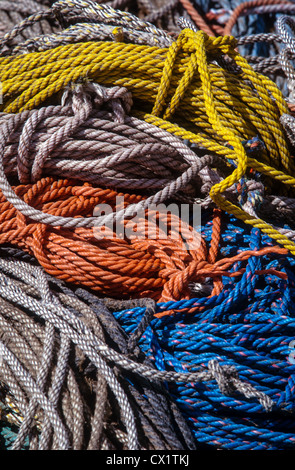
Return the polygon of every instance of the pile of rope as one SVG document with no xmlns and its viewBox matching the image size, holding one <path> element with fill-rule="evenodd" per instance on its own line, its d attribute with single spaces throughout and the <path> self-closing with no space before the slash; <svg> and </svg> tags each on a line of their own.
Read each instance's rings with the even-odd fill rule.
<svg viewBox="0 0 295 470">
<path fill-rule="evenodd" d="M 75 293 L 63 284 L 48 276 L 30 261 L 18 260 L 24 257 L 22 252 L 2 249 L 0 263 L 1 318 L 0 323 L 3 363 L 1 369 L 0 382 L 5 379 L 3 417 L 12 424 L 18 419 L 19 432 L 11 447 L 16 450 L 26 445 L 25 438 L 30 435 L 30 449 L 110 449 L 115 448 L 140 449 L 194 449 L 195 445 L 184 419 L 161 385 L 162 381 L 173 382 L 177 381 L 194 382 L 217 380 L 219 387 L 228 388 L 233 380 L 235 389 L 249 398 L 253 397 L 267 409 L 271 406 L 271 400 L 264 394 L 240 380 L 233 368 L 220 368 L 217 361 L 211 361 L 207 371 L 204 367 L 193 373 L 162 373 L 155 370 L 148 359 L 138 351 L 137 342 L 155 312 L 154 305 L 150 300 L 119 302 L 108 299 L 101 301 L 88 292 L 79 288 Z M 127 340 L 108 308 L 112 309 L 138 303 L 145 307 L 145 319 Z M 118 417 L 113 396 L 117 399 L 120 410 Z M 105 336 L 109 337 L 107 342 L 115 345 L 115 350 L 105 343 Z M 107 392 L 106 383 L 114 393 L 110 397 Z M 6 257 L 13 252 L 13 259 Z"/>
<path fill-rule="evenodd" d="M 1 305 L 0 328 L 2 361 L 0 375 L 2 408 L 1 412 L 2 426 L 18 426 L 18 432 L 12 444 L 12 449 L 17 450 L 28 447 L 36 450 L 59 449 L 63 450 L 126 449 L 194 449 L 195 445 L 183 417 L 161 383 L 164 377 L 157 378 L 157 372 L 137 348 L 136 335 L 128 340 L 103 301 L 94 298 L 90 307 L 82 298 L 90 296 L 80 288 L 79 296 L 63 284 L 44 274 L 43 270 L 28 260 L 24 261 L 22 252 L 13 252 L 13 258 L 9 257 L 11 250 L 2 249 L 0 261 L 0 277 Z M 153 310 L 153 305 L 146 300 L 146 307 Z"/>
<path fill-rule="evenodd" d="M 195 298 L 176 302 L 158 303 L 155 316 L 150 322 L 139 342 L 140 348 L 159 370 L 191 373 L 207 366 L 211 360 L 218 360 L 219 367 L 234 368 L 244 380 L 258 391 L 265 393 L 271 403 L 271 408 L 266 408 L 255 400 L 248 400 L 230 386 L 218 389 L 213 381 L 200 384 L 169 383 L 169 392 L 185 416 L 196 441 L 203 449 L 250 450 L 289 450 L 294 448 L 295 437 L 294 412 L 295 408 L 294 381 L 295 374 L 294 353 L 294 328 L 295 295 L 294 258 L 290 256 L 279 256 L 274 259 L 263 255 L 248 258 L 246 270 L 236 279 L 223 278 L 223 289 L 218 295 L 208 296 L 211 288 L 210 283 L 195 286 Z M 223 256 L 251 249 L 255 255 L 264 247 L 269 246 L 270 239 L 261 235 L 261 231 L 254 229 L 248 230 L 232 217 L 225 216 L 220 246 Z M 139 307 L 113 312 L 116 318 L 128 334 L 132 334 L 145 315 L 145 309 Z M 205 237 L 211 238 L 212 224 L 208 215 L 208 221 L 202 228 Z M 239 261 L 231 268 L 232 273 L 240 271 L 243 263 Z"/>
<path fill-rule="evenodd" d="M 295 23 L 292 18 L 294 3 L 283 0 L 236 2 L 229 0 L 209 2 L 142 0 L 115 0 L 105 3 L 88 0 L 31 1 L 14 3 L 0 0 L 0 10 L 7 24 L 0 29 L 0 78 L 3 96 L 0 105 L 0 407 L 0 447 L 16 449 L 190 450 L 195 449 L 288 449 L 294 447 L 294 365 L 291 346 L 293 339 L 295 230 L 293 213 L 295 205 L 295 116 L 293 109 L 295 75 L 293 64 Z M 276 32 L 245 31 L 245 26 L 258 16 L 273 26 L 276 17 Z M 186 206 L 186 217 L 180 212 Z"/>
</svg>

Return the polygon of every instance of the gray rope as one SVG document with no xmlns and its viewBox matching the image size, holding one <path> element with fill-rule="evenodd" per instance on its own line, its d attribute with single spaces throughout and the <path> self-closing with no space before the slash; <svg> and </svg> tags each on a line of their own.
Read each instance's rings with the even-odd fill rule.
<svg viewBox="0 0 295 470">
<path fill-rule="evenodd" d="M 150 13 L 145 17 L 145 21 L 153 23 L 165 15 L 169 14 L 172 10 L 178 6 L 178 0 L 170 0 L 160 8 Z"/>
<path fill-rule="evenodd" d="M 266 14 L 283 13 L 293 15 L 295 12 L 295 5 L 293 4 L 279 4 L 277 5 L 269 5 L 259 6 L 251 8 L 246 9 L 241 12 L 240 16 L 245 16 L 262 14 Z"/>
<path fill-rule="evenodd" d="M 23 384 L 27 390 L 31 390 L 35 400 L 39 402 L 42 407 L 47 415 L 50 415 L 51 422 L 55 430 L 59 440 L 59 450 L 65 450 L 69 448 L 69 443 L 67 434 L 63 424 L 54 407 L 46 397 L 37 385 L 18 360 L 4 343 L 1 343 L 2 351 L 5 359 L 3 359 L 13 370 L 17 377 Z"/>
<path fill-rule="evenodd" d="M 284 114 L 280 117 L 280 121 L 284 128 L 288 137 L 290 143 L 294 146 L 295 146 L 295 119 L 292 115 Z"/>
<path fill-rule="evenodd" d="M 197 26 L 188 18 L 182 17 L 180 17 L 178 21 L 178 23 L 182 30 L 183 29 L 188 28 L 195 32 L 199 31 L 198 30 Z"/>
<path fill-rule="evenodd" d="M 149 22 L 138 18 L 131 13 L 124 11 L 116 10 L 109 5 L 96 3 L 89 0 L 62 0 L 55 3 L 47 10 L 37 12 L 23 20 L 15 26 L 0 39 L 0 48 L 6 55 L 8 50 L 10 54 L 23 53 L 29 51 L 45 50 L 49 48 L 57 47 L 58 45 L 86 40 L 107 40 L 105 39 L 117 40 L 117 36 L 113 34 L 114 27 L 120 27 L 124 39 L 133 42 L 141 44 L 147 44 L 160 47 L 169 47 L 174 40 L 165 32 Z M 34 36 L 23 42 L 18 41 L 17 45 L 14 44 L 15 38 L 24 32 L 27 28 L 45 20 L 55 20 L 61 23 L 62 31 L 45 35 Z M 164 15 L 165 11 L 158 13 L 158 16 Z M 170 4 L 168 10 L 174 6 Z"/>
<path fill-rule="evenodd" d="M 45 0 L 22 0 L 14 1 L 0 0 L 0 35 L 3 35 L 8 32 L 17 24 L 24 20 L 24 18 L 35 13 L 37 11 L 48 9 L 49 3 Z M 43 21 L 43 22 L 32 25 L 21 33 L 21 37 L 25 40 L 30 37 L 53 33 L 55 30 L 57 25 L 50 21 Z"/>
<path fill-rule="evenodd" d="M 121 445 L 128 450 L 136 448 L 135 436 L 139 433 L 142 448 L 151 448 L 176 449 L 185 446 L 194 447 L 193 441 L 183 419 L 168 397 L 158 384 L 157 394 L 152 391 L 152 384 L 138 373 L 131 382 L 145 387 L 145 398 L 132 386 L 126 389 L 120 367 L 111 360 L 107 360 L 108 366 L 102 356 L 97 354 L 96 345 L 93 351 L 91 345 L 87 345 L 87 335 L 100 340 L 100 345 L 105 344 L 97 314 L 107 316 L 107 320 L 104 324 L 106 333 L 115 333 L 117 327 L 114 319 L 101 302 L 94 307 L 88 305 L 61 282 L 45 274 L 42 269 L 31 264 L 5 258 L 0 260 L 0 285 L 3 289 L 0 295 L 1 312 L 0 317 L 0 333 L 2 341 L 15 357 L 7 363 L 4 359 L 0 374 L 0 388 L 3 383 L 7 384 L 24 417 L 19 428 L 19 433 L 13 448 L 17 449 L 21 448 L 28 433 L 32 436 L 31 448 L 43 449 L 80 448 L 97 449 Z M 112 415 L 105 421 L 110 412 L 108 400 L 101 400 L 107 389 L 100 393 L 98 380 L 90 386 L 96 393 L 92 412 L 84 414 L 88 407 L 89 399 L 85 393 L 86 382 L 80 390 L 73 384 L 74 371 L 69 353 L 69 342 L 73 350 L 73 341 L 68 333 L 71 329 L 76 341 L 80 336 L 89 353 L 77 347 L 75 360 L 79 371 L 87 355 L 94 359 L 86 368 L 97 366 L 97 374 L 111 385 L 121 409 L 120 422 L 125 423 L 124 429 L 114 425 Z M 30 346 L 36 345 L 33 340 L 24 325 L 35 325 L 33 330 L 40 333 L 44 320 L 47 331 L 43 345 L 43 360 L 40 348 L 36 366 L 32 374 L 32 364 L 37 361 L 26 360 L 26 354 L 18 345 L 20 338 L 24 338 Z M 21 320 L 17 334 L 10 329 L 6 336 L 2 334 L 2 315 L 7 316 L 7 320 L 18 325 Z M 113 338 L 117 346 L 125 341 L 122 351 L 128 354 L 129 347 L 125 339 L 118 340 L 119 330 Z M 62 430 L 52 412 L 54 408 L 67 423 Z M 12 289 L 15 302 L 4 299 L 3 291 Z M 49 322 L 37 313 L 36 304 L 43 312 L 47 311 L 51 318 Z M 129 411 L 130 405 L 142 427 L 137 428 Z M 119 380 L 121 389 L 115 387 L 111 379 L 116 375 Z M 36 427 L 35 419 L 38 419 L 38 434 L 32 434 Z M 48 281 L 56 287 L 55 292 L 49 289 Z M 61 318 L 64 314 L 69 315 L 73 322 Z M 174 429 L 169 418 L 168 409 L 174 421 Z M 133 351 L 133 364 L 137 359 L 137 352 Z M 181 437 L 182 443 L 175 434 L 178 426 L 178 432 Z M 60 311 L 60 315 L 54 319 L 56 309 Z M 64 325 L 62 332 L 59 328 L 60 320 Z M 29 397 L 31 401 L 23 400 L 23 396 Z M 87 421 L 88 431 L 83 432 Z M 18 322 L 14 317 L 16 307 L 17 317 Z M 75 421 L 76 415 L 83 417 Z M 6 373 L 8 364 L 10 373 Z M 130 404 L 126 405 L 126 396 Z M 5 253 L 5 249 L 1 249 L 1 253 Z M 148 369 L 153 370 L 149 364 Z"/>
<path fill-rule="evenodd" d="M 53 356 L 54 340 L 54 327 L 48 324 L 46 327 L 46 335 L 44 343 L 44 348 L 43 355 L 39 372 L 36 381 L 37 385 L 44 391 L 45 384 Z M 24 419 L 22 423 L 18 434 L 13 446 L 13 450 L 20 450 L 31 427 L 33 420 L 34 416 L 37 411 L 38 403 L 34 396 L 30 402 L 25 415 Z"/>
<path fill-rule="evenodd" d="M 39 316 L 52 324 L 68 337 L 76 344 L 97 367 L 109 368 L 101 358 L 103 358 L 116 364 L 116 366 L 140 375 L 145 378 L 152 381 L 159 380 L 189 383 L 210 380 L 214 377 L 214 370 L 202 370 L 192 373 L 180 373 L 164 371 L 156 371 L 152 368 L 146 366 L 135 362 L 110 349 L 107 345 L 102 342 L 76 317 L 66 308 L 56 302 L 47 303 L 45 308 L 44 304 L 39 302 L 33 298 L 29 298 L 23 293 L 19 287 L 14 285 L 9 279 L 6 279 L 6 286 L 0 285 L 0 295 L 5 297 L 6 300 L 19 303 L 24 307 L 34 311 Z M 252 396 L 257 398 L 267 410 L 272 407 L 270 399 L 262 393 L 257 391 L 249 385 L 245 385 L 236 375 L 232 376 L 230 371 L 227 370 L 225 365 L 225 374 L 229 374 L 231 384 L 235 389 L 241 393 L 245 393 L 247 397 Z M 116 386 L 113 375 L 106 376 L 109 385 L 113 388 L 119 402 L 124 406 L 128 407 Z M 129 417 L 125 411 L 125 420 L 126 424 L 132 424 L 132 413 Z M 5 264 L 4 260 L 0 260 L 0 268 Z M 39 274 L 45 278 L 44 272 L 40 270 Z M 20 276 L 23 281 L 26 277 L 25 273 Z M 17 261 L 19 266 L 24 266 L 21 262 Z"/>
<path fill-rule="evenodd" d="M 59 176 L 72 176 L 78 173 L 80 177 L 90 173 L 93 182 L 93 171 L 97 172 L 99 176 L 94 182 L 99 183 L 112 183 L 117 187 L 130 188 L 130 181 L 121 172 L 121 168 L 129 170 L 129 165 L 134 166 L 134 159 L 148 167 L 146 181 L 152 189 L 154 184 L 163 188 L 137 204 L 131 204 L 125 209 L 105 216 L 82 219 L 54 216 L 35 209 L 27 204 L 14 193 L 7 179 L 8 170 L 7 165 L 11 168 L 12 158 L 5 156 L 5 151 L 19 126 L 25 121 L 17 149 L 18 153 L 17 171 L 21 182 L 28 182 L 30 170 L 34 179 L 38 179 L 41 175 L 42 169 L 51 153 L 58 150 L 59 145 L 70 139 L 73 133 L 80 130 L 82 123 L 87 129 L 92 109 L 90 99 L 84 92 L 84 88 L 78 85 L 73 94 L 73 116 L 67 119 L 61 118 L 62 126 L 56 129 L 57 120 L 50 120 L 54 133 L 49 133 L 39 146 L 32 165 L 32 170 L 29 169 L 31 156 L 30 145 L 33 133 L 39 124 L 47 122 L 47 118 L 55 114 L 56 109 L 51 107 L 45 108 L 28 113 L 26 112 L 8 117 L 4 115 L 0 127 L 0 187 L 7 200 L 24 215 L 35 221 L 54 226 L 72 227 L 89 227 L 106 225 L 122 218 L 133 216 L 151 206 L 162 203 L 188 188 L 190 183 L 196 179 L 200 170 L 206 166 L 214 164 L 218 166 L 222 165 L 222 158 L 215 156 L 205 156 L 200 158 L 179 139 L 169 133 L 135 118 L 126 118 L 122 127 L 117 125 L 123 118 L 123 105 L 119 104 L 118 97 L 123 98 L 128 101 L 129 93 L 117 87 L 108 90 L 93 84 L 89 89 L 95 91 L 101 103 L 101 95 L 107 95 L 106 100 L 110 100 L 114 107 L 115 118 L 117 112 L 117 122 L 109 123 L 98 121 L 90 121 L 96 129 L 102 124 L 103 129 L 115 131 L 117 138 L 115 144 L 105 143 L 108 133 L 92 132 L 88 128 L 87 132 L 93 136 L 98 136 L 99 142 L 89 147 L 90 157 L 101 149 L 107 157 L 86 163 L 84 160 L 77 165 L 72 160 L 68 162 L 62 160 L 58 167 L 63 168 L 64 162 L 66 169 L 58 172 Z M 168 175 L 169 165 L 175 174 L 176 168 L 185 170 L 176 179 L 171 171 L 169 180 L 161 178 L 157 185 L 154 177 L 150 181 L 151 170 Z M 70 158 L 73 158 L 73 144 L 81 156 L 80 140 L 76 145 L 71 139 L 70 144 L 62 145 L 62 154 L 66 148 Z M 169 157 L 161 162 L 147 158 L 162 151 Z M 125 136 L 132 134 L 132 139 L 138 139 L 136 144 L 130 148 L 131 141 L 122 140 L 121 130 L 125 132 Z M 106 164 L 111 168 L 118 166 L 118 173 L 112 172 L 109 180 Z M 137 182 L 136 187 L 142 190 L 142 177 Z M 71 112 L 67 107 L 65 111 L 66 116 Z M 137 143 L 144 137 L 146 142 Z M 178 163 L 174 160 L 178 153 Z M 107 115 L 97 114 L 99 118 Z M 82 164 L 83 174 L 79 172 Z M 109 155 L 110 149 L 114 155 Z M 45 168 L 50 171 L 50 165 Z M 130 124 L 133 129 L 127 128 Z M 10 150 L 7 155 L 12 155 Z"/>
</svg>

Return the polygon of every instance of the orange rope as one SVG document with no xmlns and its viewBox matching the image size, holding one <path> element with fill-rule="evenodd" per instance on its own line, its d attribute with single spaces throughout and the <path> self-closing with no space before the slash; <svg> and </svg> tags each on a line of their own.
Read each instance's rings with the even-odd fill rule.
<svg viewBox="0 0 295 470">
<path fill-rule="evenodd" d="M 105 237 L 99 236 L 95 229 L 53 227 L 28 220 L 9 203 L 0 191 L 0 244 L 8 243 L 17 246 L 33 255 L 49 274 L 65 281 L 91 288 L 100 294 L 119 298 L 142 297 L 150 297 L 158 301 L 178 300 L 192 297 L 189 285 L 193 282 L 201 282 L 207 277 L 212 277 L 215 294 L 222 289 L 222 276 L 241 276 L 243 269 L 233 273 L 227 272 L 236 261 L 245 261 L 251 256 L 259 256 L 270 253 L 286 254 L 288 250 L 276 246 L 264 248 L 258 251 L 246 251 L 230 258 L 217 259 L 220 236 L 220 213 L 217 209 L 214 214 L 212 240 L 209 250 L 204 239 L 190 227 L 181 222 L 182 228 L 181 236 L 175 237 L 181 219 L 171 214 L 167 218 L 167 237 L 162 236 L 163 231 L 159 223 L 154 224 L 154 237 L 140 239 L 139 236 L 146 233 L 147 221 L 153 220 L 157 221 L 157 216 L 147 209 L 145 219 L 139 220 L 135 226 L 136 232 L 133 238 L 117 237 L 111 229 L 106 229 Z M 80 184 L 74 181 L 49 178 L 44 178 L 33 185 L 20 185 L 13 188 L 16 194 L 27 203 L 35 208 L 51 214 L 67 217 L 91 217 L 97 205 L 107 203 L 115 210 L 116 206 L 116 196 L 124 196 L 124 207 L 142 200 L 141 196 L 119 193 L 109 189 L 94 188 L 90 183 Z M 192 233 L 195 237 L 188 250 L 183 239 Z"/>
<path fill-rule="evenodd" d="M 242 3 L 235 8 L 226 24 L 224 28 L 223 35 L 230 35 L 233 27 L 235 24 L 238 18 L 243 11 L 247 9 L 266 5 L 281 4 L 288 4 L 293 3 L 287 0 L 252 0 Z"/>
<path fill-rule="evenodd" d="M 212 233 L 211 244 L 208 255 L 208 262 L 212 264 L 215 263 L 218 253 L 221 234 L 221 223 L 222 211 L 217 208 L 213 210 L 213 222 Z M 213 279 L 214 288 L 211 295 L 217 295 L 221 292 L 223 288 L 223 284 L 221 279 Z"/>
<path fill-rule="evenodd" d="M 214 32 L 202 16 L 197 11 L 189 0 L 180 0 L 180 2 L 191 18 L 195 23 L 197 27 L 205 32 L 210 36 L 214 37 L 216 36 Z"/>
</svg>

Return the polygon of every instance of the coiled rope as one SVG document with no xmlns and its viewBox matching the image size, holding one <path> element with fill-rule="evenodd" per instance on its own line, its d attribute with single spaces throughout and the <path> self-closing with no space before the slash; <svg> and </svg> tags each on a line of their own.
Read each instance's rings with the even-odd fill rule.
<svg viewBox="0 0 295 470">
<path fill-rule="evenodd" d="M 272 410 L 267 413 L 257 402 L 247 402 L 239 394 L 229 396 L 229 389 L 217 390 L 214 383 L 181 385 L 169 384 L 169 393 L 175 399 L 187 420 L 196 441 L 206 449 L 249 450 L 285 450 L 294 448 L 295 433 L 294 418 L 294 378 L 295 366 L 291 356 L 293 350 L 291 345 L 294 338 L 294 259 L 290 256 L 279 256 L 272 260 L 263 255 L 248 259 L 246 270 L 239 280 L 225 280 L 222 293 L 208 297 L 205 283 L 199 291 L 198 298 L 176 302 L 158 303 L 156 309 L 156 318 L 152 319 L 139 341 L 140 348 L 153 362 L 159 370 L 192 371 L 209 363 L 212 358 L 218 359 L 220 365 L 235 367 L 246 381 L 273 400 Z M 271 241 L 255 228 L 250 231 L 233 217 L 225 220 L 221 234 L 220 250 L 223 257 L 250 249 L 258 252 Z M 139 308 L 116 310 L 114 315 L 127 333 L 131 334 L 144 317 L 144 308 Z M 207 222 L 202 228 L 202 234 L 210 240 L 212 229 L 212 223 L 207 212 Z M 278 273 L 259 275 L 255 274 L 257 268 L 264 269 L 275 268 Z M 239 261 L 231 270 L 240 270 Z M 284 280 L 278 272 L 285 274 Z"/>
<path fill-rule="evenodd" d="M 247 63 L 235 50 L 236 41 L 229 37 L 210 38 L 201 31 L 197 33 L 185 29 L 168 50 L 120 43 L 91 43 L 72 46 L 63 46 L 53 50 L 0 60 L 4 99 L 2 109 L 6 112 L 17 112 L 38 106 L 71 82 L 86 76 L 103 84 L 123 85 L 132 92 L 135 104 L 133 112 L 145 120 L 227 158 L 233 159 L 237 166 L 230 176 L 211 189 L 210 196 L 218 206 L 249 224 L 260 228 L 293 253 L 295 244 L 261 219 L 254 218 L 224 198 L 222 193 L 243 176 L 249 167 L 290 186 L 294 186 L 293 165 L 283 131 L 278 121 L 280 116 L 289 113 L 286 104 L 276 86 L 265 77 L 254 72 Z M 208 56 L 227 53 L 244 72 L 245 81 L 208 62 Z M 257 133 L 261 136 L 267 150 L 261 153 L 261 161 L 248 158 L 240 140 L 254 137 Z M 140 105 L 145 107 L 148 103 L 153 106 L 149 113 L 136 112 Z M 245 103 L 252 103 L 251 112 L 245 121 Z M 249 78 L 256 90 L 257 97 L 246 83 Z M 225 87 L 225 78 L 231 82 L 229 94 Z M 164 102 L 168 99 L 170 103 L 161 117 Z M 57 2 L 61 6 L 70 6 L 72 2 Z M 173 88 L 169 93 L 170 83 Z M 79 65 L 83 59 L 83 66 Z M 270 94 L 276 99 L 271 99 Z"/>
<path fill-rule="evenodd" d="M 188 169 L 200 160 L 197 155 L 180 140 L 167 132 L 145 122 L 126 115 L 132 105 L 132 96 L 125 88 L 119 87 L 105 88 L 92 83 L 82 85 L 75 85 L 64 93 L 61 106 L 49 106 L 27 112 L 13 114 L 1 113 L 0 118 L 0 125 L 6 123 L 10 130 L 8 142 L 4 135 L 2 141 L 5 145 L 3 156 L 3 167 L 7 176 L 17 176 L 21 183 L 36 182 L 42 174 L 66 177 L 78 177 L 86 181 L 122 189 L 140 189 L 148 193 L 164 187 L 183 174 L 183 185 L 179 184 L 177 189 L 194 193 L 193 187 L 189 183 Z M 162 157 L 160 162 L 157 156 L 160 152 Z"/>
<path fill-rule="evenodd" d="M 105 305 L 96 299 L 95 305 L 90 307 L 82 300 L 84 292 L 80 290 L 80 298 L 62 283 L 44 275 L 43 270 L 28 261 L 22 261 L 22 253 L 15 251 L 12 259 L 7 259 L 8 254 L 5 249 L 1 251 L 1 276 L 0 287 L 1 317 L 0 322 L 2 359 L 0 381 L 3 406 L 2 416 L 20 428 L 11 448 L 18 450 L 24 445 L 26 437 L 30 435 L 30 448 L 39 450 L 54 449 L 134 449 L 138 447 L 150 449 L 194 448 L 193 440 L 183 418 L 157 379 L 147 382 L 143 376 L 153 369 L 145 359 L 136 352 L 136 341 L 126 343 L 126 338 Z M 116 367 L 107 365 L 108 361 L 112 364 L 115 359 L 133 369 L 135 364 L 143 368 L 143 375 L 129 374 L 125 371 L 125 379 Z M 120 408 L 118 412 L 108 386 L 113 391 Z M 153 309 L 153 304 L 142 300 L 141 304 Z M 116 344 L 117 352 L 106 343 Z M 7 295 L 9 289 L 12 296 Z"/>
<path fill-rule="evenodd" d="M 1 345 L 3 356 L 0 383 L 9 387 L 15 399 L 14 403 L 20 410 L 23 417 L 13 449 L 19 448 L 31 429 L 37 425 L 39 432 L 33 434 L 32 445 L 44 450 L 51 444 L 58 449 L 77 448 L 83 448 L 88 439 L 85 430 L 84 416 L 92 421 L 88 447 L 96 446 L 105 433 L 109 435 L 102 422 L 105 405 L 101 406 L 101 394 L 105 396 L 105 391 L 98 389 L 100 374 L 113 391 L 122 410 L 121 417 L 126 429 L 116 433 L 128 448 L 135 450 L 137 435 L 132 409 L 114 373 L 106 363 L 110 362 L 128 372 L 126 378 L 130 380 L 129 392 L 137 404 L 133 411 L 138 414 L 141 430 L 151 432 L 143 436 L 143 441 L 162 449 L 166 439 L 166 446 L 194 448 L 190 433 L 173 403 L 168 406 L 169 415 L 164 407 L 166 395 L 158 382 L 204 382 L 216 379 L 221 388 L 232 387 L 249 399 L 254 398 L 268 411 L 273 403 L 265 394 L 255 390 L 251 385 L 241 381 L 233 368 L 220 367 L 216 361 L 211 361 L 207 369 L 201 368 L 194 373 L 180 372 L 157 372 L 146 360 L 140 364 L 140 354 L 136 362 L 136 345 L 147 323 L 143 322 L 129 339 L 128 344 L 105 306 L 116 308 L 119 304 L 111 299 L 104 301 L 106 306 L 93 295 L 80 289 L 75 293 L 53 279 L 45 276 L 43 270 L 30 263 L 16 260 L 20 254 L 14 253 L 14 259 L 0 259 L 1 270 L 0 283 L 1 311 Z M 85 404 L 88 373 L 91 386 L 97 390 L 93 409 L 89 398 Z M 140 302 L 146 307 L 146 318 L 151 319 L 154 313 L 154 304 L 147 300 Z M 104 341 L 105 334 L 116 342 L 119 352 L 109 347 Z M 147 400 L 139 400 L 138 394 L 140 387 L 144 388 Z M 97 379 L 91 379 L 90 364 L 94 365 Z M 60 415 L 56 415 L 56 405 L 62 395 Z M 75 361 L 71 360 L 70 350 L 76 346 Z M 145 415 L 140 414 L 141 408 L 146 403 Z M 130 359 L 126 353 L 133 351 L 135 355 Z M 71 423 L 69 405 L 74 411 Z M 51 385 L 45 384 L 52 373 Z M 168 425 L 171 435 L 164 434 Z M 126 305 L 139 302 L 129 301 Z M 153 411 L 148 405 L 153 403 Z M 40 406 L 43 413 L 37 412 Z M 83 397 L 78 393 L 83 390 Z M 151 425 L 155 428 L 152 434 Z"/>
</svg>

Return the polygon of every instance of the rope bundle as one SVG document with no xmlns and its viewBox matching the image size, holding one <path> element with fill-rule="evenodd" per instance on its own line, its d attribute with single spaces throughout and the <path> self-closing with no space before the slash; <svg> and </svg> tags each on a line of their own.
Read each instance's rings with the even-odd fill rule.
<svg viewBox="0 0 295 470">
<path fill-rule="evenodd" d="M 42 174 L 74 178 L 79 174 L 79 179 L 108 187 L 142 190 L 146 193 L 161 189 L 183 174 L 182 184 L 178 184 L 178 190 L 194 193 L 187 170 L 199 160 L 196 154 L 178 139 L 168 133 L 138 119 L 129 116 L 124 113 L 130 110 L 132 103 L 131 95 L 125 88 L 119 87 L 106 88 L 90 83 L 73 87 L 62 96 L 62 106 L 51 106 L 16 114 L 1 113 L 0 124 L 6 124 L 10 130 L 8 138 L 2 132 L 3 154 L 3 165 L 6 175 L 17 177 L 21 183 L 36 182 Z M 106 109 L 108 104 L 111 110 Z M 158 159 L 160 153 L 162 158 Z"/>
<path fill-rule="evenodd" d="M 168 50 L 120 43 L 91 43 L 69 46 L 62 46 L 52 50 L 11 58 L 0 59 L 4 100 L 2 108 L 5 112 L 17 112 L 38 106 L 51 97 L 72 81 L 86 76 L 103 84 L 124 85 L 131 91 L 134 99 L 133 115 L 139 107 L 145 107 L 149 102 L 149 113 L 144 114 L 137 111 L 137 115 L 171 133 L 182 137 L 226 158 L 233 160 L 237 166 L 229 177 L 211 189 L 210 196 L 219 207 L 252 225 L 259 227 L 289 250 L 294 252 L 294 244 L 269 224 L 258 218 L 253 217 L 225 199 L 222 193 L 243 176 L 249 167 L 290 186 L 294 186 L 293 164 L 283 130 L 279 123 L 280 116 L 288 113 L 287 106 L 275 85 L 263 76 L 256 74 L 234 49 L 236 42 L 231 37 L 209 38 L 201 30 L 198 34 L 185 29 Z M 215 65 L 208 58 L 228 54 L 244 72 L 244 80 Z M 259 134 L 266 147 L 258 160 L 247 156 L 240 139 L 250 139 Z M 247 81 L 251 81 L 256 90 L 254 94 Z M 167 107 L 162 118 L 158 117 L 162 113 L 165 101 Z M 249 113 L 245 113 L 245 103 L 249 108 Z M 230 83 L 228 94 L 226 84 Z"/>
<path fill-rule="evenodd" d="M 155 378 L 148 382 L 143 375 L 154 370 L 146 359 L 136 351 L 136 340 L 127 344 L 126 337 L 104 304 L 96 299 L 96 303 L 90 307 L 82 299 L 86 292 L 80 291 L 80 297 L 56 280 L 45 276 L 43 270 L 27 261 L 16 261 L 24 257 L 17 251 L 12 259 L 7 259 L 8 253 L 2 250 L 0 282 L 1 298 L 0 332 L 1 338 L 1 370 L 0 375 L 2 410 L 2 418 L 18 427 L 17 437 L 13 440 L 12 449 L 17 450 L 27 446 L 26 437 L 30 437 L 30 449 L 90 450 L 99 449 L 191 449 L 195 447 L 189 430 L 177 407 L 168 396 L 160 381 Z M 122 373 L 111 362 L 126 363 L 125 368 L 143 367 L 143 374 Z M 114 344 L 116 349 L 112 349 L 107 343 Z M 127 357 L 132 354 L 133 361 Z"/>
<path fill-rule="evenodd" d="M 232 388 L 217 389 L 213 382 L 202 384 L 169 384 L 169 392 L 176 401 L 185 416 L 196 441 L 205 449 L 254 450 L 285 450 L 294 448 L 295 431 L 294 420 L 294 382 L 295 364 L 291 358 L 294 335 L 294 259 L 290 256 L 282 256 L 275 259 L 262 255 L 249 258 L 245 272 L 238 280 L 225 280 L 222 292 L 209 298 L 205 290 L 199 289 L 197 298 L 157 304 L 156 317 L 151 320 L 139 342 L 139 346 L 160 370 L 193 371 L 205 366 L 215 357 L 222 366 L 235 367 L 245 381 L 266 394 L 273 402 L 272 410 L 268 412 L 254 401 L 248 401 L 237 393 L 232 394 Z M 258 252 L 270 243 L 270 239 L 254 228 L 250 232 L 232 217 L 225 221 L 220 244 L 222 256 L 250 249 Z M 144 308 L 138 308 L 117 310 L 114 315 L 126 332 L 130 335 L 145 316 Z M 208 213 L 206 223 L 202 228 L 203 236 L 211 238 L 212 226 Z M 241 265 L 238 261 L 232 268 L 232 272 L 239 270 Z M 257 269 L 265 270 L 263 275 L 257 274 Z M 266 274 L 267 269 L 274 269 L 273 273 Z"/>
<path fill-rule="evenodd" d="M 185 266 L 189 257 L 187 251 L 172 239 L 163 239 L 162 243 L 156 240 L 130 241 L 118 238 L 112 234 L 99 240 L 90 229 L 78 228 L 72 231 L 66 228 L 58 228 L 48 231 L 47 225 L 26 224 L 25 220 L 2 196 L 1 217 L 2 221 L 1 234 L 1 243 L 12 243 L 24 248 L 34 254 L 40 263 L 50 273 L 69 282 L 81 283 L 94 289 L 104 294 L 122 296 L 122 287 L 126 289 L 126 295 L 144 295 L 159 298 L 163 287 L 169 278 L 169 271 L 173 274 L 175 269 L 179 270 Z M 38 203 L 50 213 L 62 213 L 66 215 L 85 215 L 92 214 L 95 207 L 100 203 L 106 203 L 115 205 L 117 193 L 113 191 L 96 189 L 86 184 L 82 186 L 72 185 L 67 179 L 54 182 L 50 177 L 42 180 L 33 186 L 19 186 L 15 192 L 30 202 Z M 138 197 L 125 195 L 123 200 L 127 203 Z M 167 253 L 175 249 L 175 253 L 171 260 Z"/>
<path fill-rule="evenodd" d="M 0 78 L 4 94 L 0 117 L 0 346 L 3 360 L 0 370 L 1 440 L 13 448 L 50 449 L 286 449 L 294 447 L 294 365 L 289 356 L 293 339 L 295 230 L 293 221 L 294 195 L 294 119 L 280 90 L 265 76 L 267 70 L 282 70 L 288 76 L 289 98 L 292 103 L 292 20 L 280 17 L 277 35 L 228 37 L 240 15 L 293 10 L 292 2 L 253 0 L 239 5 L 222 25 L 209 25 L 210 15 L 201 15 L 188 0 L 172 1 L 162 7 L 157 0 L 139 0 L 140 19 L 134 15 L 129 0 L 116 0 L 105 5 L 87 0 L 60 0 L 41 12 L 28 4 L 31 15 L 0 38 Z M 169 233 L 162 233 L 162 217 L 152 206 L 173 201 L 202 205 L 202 231 L 173 214 L 164 220 Z M 250 64 L 237 50 L 264 40 L 280 43 L 286 48 L 275 59 L 251 57 Z M 123 233 L 138 212 L 131 237 Z M 165 14 L 172 30 L 161 30 Z M 171 32 L 176 24 L 184 30 L 177 36 Z M 148 222 L 152 221 L 152 236 L 146 237 Z M 187 12 L 182 19 L 177 16 L 181 8 Z"/>
</svg>

